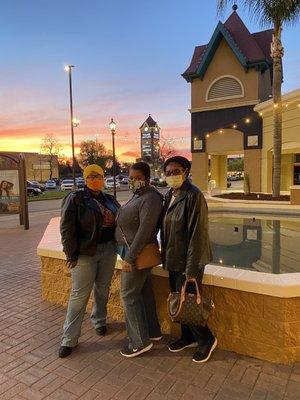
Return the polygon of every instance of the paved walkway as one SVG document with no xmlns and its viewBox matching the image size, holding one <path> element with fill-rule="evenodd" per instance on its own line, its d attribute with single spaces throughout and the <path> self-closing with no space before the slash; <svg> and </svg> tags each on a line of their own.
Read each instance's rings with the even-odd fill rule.
<svg viewBox="0 0 300 400">
<path fill-rule="evenodd" d="M 214 353 L 212 359 L 204 365 L 198 365 L 192 362 L 190 351 L 174 354 L 167 351 L 166 346 L 168 338 L 156 345 L 151 353 L 132 360 L 125 359 L 118 353 L 125 336 L 123 324 L 109 324 L 109 334 L 103 338 L 96 337 L 87 316 L 83 328 L 79 346 L 68 359 L 57 359 L 57 353 L 65 311 L 62 307 L 41 301 L 40 291 L 39 262 L 35 253 L 37 244 L 51 216 L 49 213 L 36 213 L 31 219 L 31 229 L 25 232 L 17 226 L 13 217 L 4 218 L 0 217 L 0 399 L 37 400 L 41 399 L 70 400 L 76 399 L 87 400 L 97 399 L 132 400 L 174 400 L 178 399 L 189 400 L 300 400 L 300 364 L 289 366 L 277 365 L 219 350 Z"/>
</svg>

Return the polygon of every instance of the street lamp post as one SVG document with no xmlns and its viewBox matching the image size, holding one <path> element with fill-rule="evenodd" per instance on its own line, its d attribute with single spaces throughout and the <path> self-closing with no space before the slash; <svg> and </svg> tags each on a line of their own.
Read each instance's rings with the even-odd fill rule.
<svg viewBox="0 0 300 400">
<path fill-rule="evenodd" d="M 114 188 L 113 193 L 114 191 L 114 197 L 117 198 L 116 191 L 116 165 L 115 146 L 115 138 L 116 128 L 116 124 L 113 119 L 112 117 L 111 120 L 109 124 L 112 136 L 112 140 L 113 158 L 113 178 Z"/>
<path fill-rule="evenodd" d="M 74 68 L 74 65 L 68 65 L 64 68 L 67 73 L 68 73 L 69 79 L 69 86 L 70 106 L 70 118 L 71 130 L 72 150 L 72 169 L 73 187 L 74 191 L 76 187 L 75 170 L 75 158 L 74 137 L 74 127 L 79 125 L 74 125 L 73 108 L 73 104 L 72 83 L 72 68 Z"/>
</svg>

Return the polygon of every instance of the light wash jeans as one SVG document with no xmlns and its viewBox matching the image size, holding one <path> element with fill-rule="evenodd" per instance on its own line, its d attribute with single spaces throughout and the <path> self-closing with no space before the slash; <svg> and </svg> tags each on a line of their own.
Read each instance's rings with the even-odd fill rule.
<svg viewBox="0 0 300 400">
<path fill-rule="evenodd" d="M 154 295 L 152 286 L 151 275 L 151 269 L 138 270 L 133 267 L 131 272 L 122 272 L 121 277 L 121 297 L 123 302 L 124 308 L 126 327 L 130 347 L 135 348 L 146 347 L 150 342 L 149 338 L 161 336 L 161 330 L 157 315 Z"/>
<path fill-rule="evenodd" d="M 95 328 L 106 325 L 107 308 L 107 304 L 111 280 L 113 275 L 117 256 L 117 247 L 115 241 L 99 244 L 95 256 L 87 256 L 83 255 L 79 256 L 77 265 L 72 270 L 72 287 L 69 300 L 66 318 L 63 328 L 62 345 L 65 346 L 74 347 L 76 344 L 80 335 L 82 322 L 86 308 L 92 289 L 94 289 L 94 304 L 91 316 L 91 320 Z"/>
</svg>

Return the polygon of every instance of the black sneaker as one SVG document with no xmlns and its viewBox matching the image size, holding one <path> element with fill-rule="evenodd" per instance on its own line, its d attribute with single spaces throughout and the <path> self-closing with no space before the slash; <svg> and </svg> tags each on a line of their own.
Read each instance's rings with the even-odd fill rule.
<svg viewBox="0 0 300 400">
<path fill-rule="evenodd" d="M 153 347 L 153 343 L 150 343 L 150 344 L 144 347 L 138 348 L 130 348 L 132 347 L 128 344 L 124 346 L 120 353 L 122 355 L 125 357 L 130 358 L 138 356 L 143 353 L 147 352 L 148 351 Z"/>
<path fill-rule="evenodd" d="M 193 361 L 199 363 L 203 363 L 209 360 L 213 351 L 217 346 L 217 338 L 214 337 L 209 343 L 203 346 L 199 347 L 193 357 Z"/>
<path fill-rule="evenodd" d="M 73 349 L 72 347 L 66 346 L 60 346 L 59 351 L 59 357 L 62 358 L 68 357 L 72 353 Z"/>
<path fill-rule="evenodd" d="M 105 335 L 107 331 L 107 327 L 105 326 L 100 326 L 102 327 L 95 328 L 95 330 L 97 334 L 97 335 L 102 336 L 104 336 Z"/>
<path fill-rule="evenodd" d="M 197 347 L 198 343 L 196 342 L 187 342 L 181 339 L 180 339 L 175 342 L 174 342 L 168 346 L 169 351 L 174 352 L 179 352 L 186 348 L 192 348 Z"/>
</svg>

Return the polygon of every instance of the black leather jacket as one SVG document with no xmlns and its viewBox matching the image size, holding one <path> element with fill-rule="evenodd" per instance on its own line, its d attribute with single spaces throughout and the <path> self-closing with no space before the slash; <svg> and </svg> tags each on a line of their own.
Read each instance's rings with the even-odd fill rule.
<svg viewBox="0 0 300 400">
<path fill-rule="evenodd" d="M 187 180 L 186 180 L 180 190 L 180 193 L 169 208 L 172 195 L 172 189 L 167 193 L 165 198 L 164 217 L 161 233 L 163 263 L 166 270 L 171 271 L 184 272 L 190 276 L 197 277 L 201 271 L 203 273 L 204 266 L 212 260 L 212 255 L 208 233 L 208 211 L 206 201 L 201 191 Z"/>
<path fill-rule="evenodd" d="M 83 191 L 76 191 L 69 194 L 64 200 L 62 204 L 60 227 L 61 237 L 64 253 L 66 254 L 67 260 L 77 260 L 79 255 L 86 255 L 93 256 L 96 252 L 97 246 L 101 233 L 101 229 L 103 222 L 103 217 L 99 207 L 96 201 L 91 195 L 86 186 Z M 112 195 L 102 193 L 103 195 L 115 204 L 119 208 L 119 204 Z"/>
</svg>

